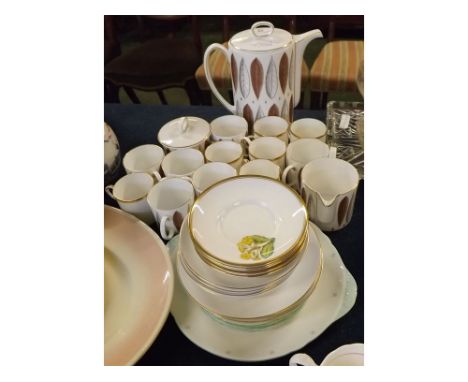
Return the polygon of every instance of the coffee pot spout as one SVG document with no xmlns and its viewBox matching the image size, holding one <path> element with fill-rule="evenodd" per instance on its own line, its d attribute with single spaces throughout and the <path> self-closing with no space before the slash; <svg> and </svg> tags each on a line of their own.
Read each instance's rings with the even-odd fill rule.
<svg viewBox="0 0 468 382">
<path fill-rule="evenodd" d="M 295 49 L 294 60 L 292 64 L 294 68 L 294 84 L 293 82 L 294 90 L 294 106 L 297 106 L 300 100 L 301 86 L 301 80 L 302 66 L 303 56 L 305 49 L 309 43 L 313 40 L 317 38 L 323 38 L 323 33 L 318 29 L 317 29 L 298 35 L 294 35 L 293 37 L 295 45 Z"/>
</svg>

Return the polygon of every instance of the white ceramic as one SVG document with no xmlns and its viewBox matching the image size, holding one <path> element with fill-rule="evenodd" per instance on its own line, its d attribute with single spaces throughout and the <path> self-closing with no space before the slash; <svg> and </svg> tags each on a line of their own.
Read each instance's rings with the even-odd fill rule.
<svg viewBox="0 0 468 382">
<path fill-rule="evenodd" d="M 275 137 L 283 141 L 288 145 L 288 129 L 289 125 L 288 121 L 280 117 L 276 116 L 268 116 L 257 120 L 254 124 L 254 138 L 265 137 Z"/>
<path fill-rule="evenodd" d="M 109 185 L 105 187 L 105 191 L 112 199 L 116 200 L 122 210 L 130 213 L 148 224 L 154 223 L 154 218 L 150 208 L 146 200 L 147 195 L 154 184 L 154 180 L 153 177 L 146 173 L 134 173 L 123 176 L 113 185 Z"/>
<path fill-rule="evenodd" d="M 114 132 L 108 124 L 104 122 L 104 184 L 106 185 L 110 183 L 115 175 L 120 164 L 121 156 L 120 152 L 120 148 L 118 140 Z"/>
<path fill-rule="evenodd" d="M 225 140 L 232 141 L 240 143 L 242 137 L 246 136 L 248 129 L 248 124 L 246 120 L 242 117 L 235 115 L 227 115 L 216 118 L 210 123 L 211 131 L 211 140 L 214 142 Z"/>
<path fill-rule="evenodd" d="M 358 172 L 354 166 L 343 160 L 334 158 L 319 158 L 309 163 L 303 168 L 301 176 L 301 194 L 307 206 L 310 219 L 324 231 L 333 231 L 338 230 L 346 226 L 351 219 L 353 211 L 359 180 L 359 176 Z"/>
<path fill-rule="evenodd" d="M 346 314 L 353 306 L 356 300 L 357 290 L 356 282 L 343 263 L 339 254 L 330 241 L 321 231 L 312 224 L 318 235 L 323 250 L 324 260 L 323 271 L 315 291 L 307 300 L 300 311 L 284 324 L 256 331 L 248 330 L 243 330 L 225 325 L 215 321 L 191 298 L 187 295 L 177 276 L 171 312 L 179 328 L 188 339 L 201 348 L 215 355 L 229 359 L 248 362 L 268 360 L 280 357 L 300 349 L 319 336 L 334 322 Z M 167 244 L 173 262 L 177 248 L 178 236 Z"/>
<path fill-rule="evenodd" d="M 285 167 L 286 143 L 283 141 L 275 137 L 262 137 L 252 140 L 247 137 L 243 138 L 243 140 L 248 146 L 249 160 L 262 159 L 269 160 L 278 165 L 282 171 Z"/>
<path fill-rule="evenodd" d="M 157 180 L 161 180 L 160 170 L 161 164 L 164 158 L 164 150 L 159 146 L 151 144 L 146 144 L 134 148 L 125 154 L 122 162 L 127 174 L 139 172 L 145 172 L 154 176 Z"/>
<path fill-rule="evenodd" d="M 226 163 L 232 166 L 238 172 L 243 163 L 243 149 L 240 143 L 235 142 L 231 141 L 220 141 L 214 143 L 207 147 L 205 153 L 205 157 L 207 162 L 221 162 Z"/>
<path fill-rule="evenodd" d="M 360 343 L 354 343 L 341 346 L 330 353 L 325 357 L 320 366 L 364 366 L 364 344 Z M 316 362 L 309 356 L 303 353 L 297 353 L 291 357 L 289 362 L 290 366 L 318 366 Z"/>
<path fill-rule="evenodd" d="M 167 154 L 163 160 L 161 166 L 163 170 L 166 177 L 191 177 L 196 170 L 204 164 L 204 157 L 202 153 L 198 150 L 191 148 L 186 148 L 173 151 Z"/>
<path fill-rule="evenodd" d="M 301 90 L 301 74 L 304 49 L 311 40 L 323 36 L 319 30 L 315 30 L 299 35 L 292 35 L 288 32 L 274 27 L 270 22 L 261 21 L 253 24 L 250 30 L 246 30 L 236 34 L 230 39 L 227 50 L 222 44 L 212 44 L 206 49 L 204 57 L 204 67 L 208 84 L 216 97 L 230 112 L 244 117 L 252 127 L 254 120 L 270 115 L 280 116 L 291 122 L 293 118 L 293 109 L 299 102 Z M 232 77 L 234 105 L 232 105 L 223 98 L 213 83 L 209 61 L 210 54 L 218 48 L 225 56 L 230 65 Z"/>
<path fill-rule="evenodd" d="M 311 226 L 308 244 L 303 254 L 287 279 L 274 288 L 263 293 L 249 296 L 233 296 L 207 291 L 191 278 L 180 264 L 180 255 L 177 261 L 177 271 L 181 282 L 189 295 L 208 311 L 220 316 L 228 317 L 231 321 L 240 320 L 255 320 L 264 321 L 263 317 L 272 316 L 294 304 L 309 293 L 313 293 L 314 288 L 319 280 L 322 269 L 322 251 L 316 235 Z"/>
<path fill-rule="evenodd" d="M 172 299 L 174 286 L 174 273 L 167 249 L 153 230 L 131 215 L 112 207 L 104 206 L 104 365 L 131 365 L 137 362 L 154 341 L 164 324 L 168 315 Z"/>
<path fill-rule="evenodd" d="M 240 266 L 265 264 L 285 254 L 295 247 L 304 236 L 307 229 L 307 213 L 302 200 L 297 194 L 280 182 L 265 177 L 253 176 L 238 176 L 218 183 L 204 193 L 195 201 L 189 216 L 189 225 L 192 237 L 198 246 L 221 262 Z M 248 250 L 249 245 L 255 246 L 249 239 L 255 237 L 264 237 L 265 243 L 256 246 L 258 250 Z M 272 250 L 264 253 L 263 249 L 268 247 Z M 245 256 L 249 252 L 257 256 Z M 245 247 L 242 253 L 240 246 Z"/>
<path fill-rule="evenodd" d="M 162 238 L 166 240 L 170 239 L 179 231 L 183 221 L 194 201 L 194 191 L 191 183 L 183 179 L 177 178 L 164 178 L 152 188 L 147 197 L 147 201 L 150 207 L 155 219 L 159 224 Z"/>
<path fill-rule="evenodd" d="M 267 177 L 278 180 L 280 179 L 281 170 L 278 165 L 268 160 L 264 159 L 257 159 L 248 162 L 241 167 L 239 171 L 239 175 L 258 175 Z"/>
<path fill-rule="evenodd" d="M 208 122 L 203 119 L 196 117 L 189 116 L 187 117 L 181 117 L 168 122 L 159 130 L 157 138 L 159 142 L 167 151 L 171 151 L 183 148 L 192 148 L 200 150 L 202 152 L 204 151 L 206 142 L 209 138 L 210 134 L 210 126 Z"/>
<path fill-rule="evenodd" d="M 329 156 L 334 157 L 336 154 L 336 148 L 329 149 L 328 145 L 317 139 L 304 138 L 292 142 L 288 145 L 286 153 L 286 162 L 287 166 L 284 170 L 282 176 L 282 181 L 289 185 L 297 191 L 300 189 L 300 174 L 302 169 L 306 164 L 315 159 Z"/>
<path fill-rule="evenodd" d="M 289 137 L 291 142 L 299 139 L 306 138 L 314 138 L 326 142 L 327 125 L 321 121 L 317 119 L 309 118 L 304 118 L 295 121 L 291 123 L 290 128 Z"/>
<path fill-rule="evenodd" d="M 211 162 L 203 165 L 196 170 L 193 175 L 192 182 L 197 196 L 209 187 L 216 183 L 220 181 L 228 178 L 235 177 L 237 173 L 236 169 L 232 166 L 226 163 L 220 162 Z"/>
<path fill-rule="evenodd" d="M 181 262 L 187 270 L 190 277 L 202 280 L 202 284 L 210 290 L 218 291 L 220 293 L 235 295 L 250 295 L 261 292 L 265 290 L 278 281 L 284 281 L 284 277 L 288 276 L 297 264 L 297 260 L 292 262 L 273 275 L 256 276 L 256 277 L 232 275 L 214 268 L 201 259 L 196 250 L 190 237 L 186 218 L 183 224 L 180 233 L 179 245 L 178 250 L 180 253 Z"/>
</svg>

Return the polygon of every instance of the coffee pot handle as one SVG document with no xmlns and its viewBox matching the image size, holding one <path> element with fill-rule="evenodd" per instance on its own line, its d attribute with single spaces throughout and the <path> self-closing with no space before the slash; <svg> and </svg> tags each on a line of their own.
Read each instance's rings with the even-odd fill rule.
<svg viewBox="0 0 468 382">
<path fill-rule="evenodd" d="M 229 53 L 227 49 L 222 45 L 218 43 L 214 43 L 209 46 L 206 50 L 204 56 L 204 69 L 207 81 L 212 91 L 216 97 L 226 109 L 230 111 L 233 114 L 235 114 L 235 106 L 230 104 L 219 92 L 216 87 L 212 79 L 212 76 L 210 71 L 209 60 L 210 55 L 214 50 L 219 49 L 225 56 L 228 62 L 230 62 Z"/>
</svg>

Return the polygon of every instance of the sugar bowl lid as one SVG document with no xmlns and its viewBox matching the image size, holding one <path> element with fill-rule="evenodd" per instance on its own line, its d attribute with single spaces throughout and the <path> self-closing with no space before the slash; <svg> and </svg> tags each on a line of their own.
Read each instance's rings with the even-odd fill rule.
<svg viewBox="0 0 468 382">
<path fill-rule="evenodd" d="M 235 49 L 251 51 L 268 51 L 286 47 L 289 44 L 294 40 L 290 32 L 281 29 L 275 28 L 271 22 L 264 21 L 260 21 L 253 24 L 250 30 L 245 30 L 236 34 L 231 38 L 230 43 Z"/>
<path fill-rule="evenodd" d="M 171 148 L 182 148 L 196 145 L 202 142 L 208 138 L 210 134 L 210 127 L 208 122 L 201 118 L 188 116 L 190 117 L 181 117 L 170 121 L 161 128 L 158 133 L 158 140 L 163 146 Z"/>
</svg>

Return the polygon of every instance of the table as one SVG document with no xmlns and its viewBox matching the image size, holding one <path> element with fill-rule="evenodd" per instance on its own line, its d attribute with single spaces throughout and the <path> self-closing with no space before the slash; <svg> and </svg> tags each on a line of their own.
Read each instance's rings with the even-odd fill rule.
<svg viewBox="0 0 468 382">
<path fill-rule="evenodd" d="M 349 313 L 334 323 L 316 339 L 298 351 L 309 354 L 316 362 L 321 362 L 327 354 L 341 345 L 364 341 L 364 182 L 360 181 L 353 217 L 349 225 L 340 231 L 327 234 L 339 252 L 346 266 L 357 282 L 358 292 L 356 303 Z M 218 117 L 229 113 L 223 108 L 206 106 L 173 106 L 104 104 L 104 119 L 112 128 L 116 134 L 120 144 L 122 156 L 132 148 L 142 144 L 151 143 L 157 143 L 157 132 L 168 121 L 183 116 L 196 116 L 210 121 Z M 227 360 L 211 354 L 201 349 L 189 341 L 179 330 L 172 316 L 170 314 L 163 328 L 154 342 L 136 365 L 287 365 L 291 354 L 273 360 L 260 362 L 246 363 Z M 325 122 L 325 111 L 297 110 L 294 115 L 295 119 L 307 117 L 317 118 Z M 105 204 L 118 207 L 116 202 L 104 194 Z M 117 174 L 117 179 L 125 174 L 122 165 Z M 151 227 L 159 234 L 156 225 Z"/>
</svg>

